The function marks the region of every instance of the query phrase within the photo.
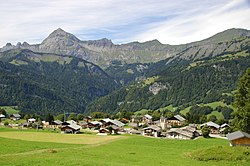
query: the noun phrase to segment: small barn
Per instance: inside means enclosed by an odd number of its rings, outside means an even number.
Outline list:
[[[240,131],[235,131],[237,132],[230,133],[226,135],[228,139],[230,142],[230,146],[250,146],[250,134]]]
[[[21,115],[19,114],[12,114],[10,117],[10,119],[16,121],[21,119]]]

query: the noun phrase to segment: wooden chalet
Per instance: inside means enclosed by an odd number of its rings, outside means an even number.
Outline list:
[[[10,114],[10,119],[14,121],[20,120],[21,119],[21,115],[19,114],[12,114],[11,116]]]
[[[63,131],[65,133],[69,133],[76,134],[80,132],[81,127],[79,125],[73,124],[69,124],[71,125],[68,125],[61,127],[61,131]]]
[[[97,121],[93,121],[88,123],[88,128],[93,129],[99,130],[101,128],[102,124],[102,123]]]
[[[104,118],[106,119],[100,119],[102,120],[98,121],[102,123],[102,126],[100,127],[104,128],[108,127],[110,124],[110,123],[112,120],[108,118]]]
[[[143,132],[142,135],[146,136],[150,136],[159,137],[161,135],[162,129],[160,127],[156,126],[148,126],[150,127],[143,128]]]
[[[201,127],[201,128],[206,125],[210,128],[211,134],[218,134],[219,133],[220,125],[217,124],[211,121],[206,123],[205,123],[199,126]]]
[[[58,128],[62,126],[63,122],[59,120],[56,120],[51,123],[51,127],[55,129],[56,128]]]
[[[143,116],[143,123],[148,124],[150,124],[152,121],[152,116],[151,116],[147,114]]]
[[[80,126],[85,129],[86,128],[88,127],[88,123],[85,121],[81,121],[77,124]]]
[[[250,134],[240,131],[235,131],[237,132],[230,133],[226,135],[226,136],[230,142],[230,146],[250,146]]]
[[[167,123],[171,125],[172,126],[180,126],[184,124],[186,120],[185,118],[180,115],[176,115],[172,117],[167,119]]]

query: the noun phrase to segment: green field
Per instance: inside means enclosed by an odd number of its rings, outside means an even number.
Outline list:
[[[232,147],[229,147],[229,144],[227,140],[219,139],[208,139],[200,138],[196,140],[174,140],[150,138],[139,136],[130,136],[126,135],[122,136],[100,136],[80,134],[78,135],[66,135],[57,133],[35,132],[28,132],[0,129],[0,143],[1,147],[0,152],[0,165],[18,165],[22,166],[27,165],[106,165],[169,165],[177,166],[182,165],[192,166],[199,165],[210,166],[217,165],[224,166],[234,165],[245,166],[249,165],[250,155],[248,157],[250,150],[246,148],[240,151],[236,150]],[[202,161],[203,157],[199,159],[199,154],[207,153],[206,150],[213,151],[218,157],[218,155],[214,149],[225,149],[230,152],[231,148],[236,153],[243,151],[242,158],[227,161],[227,156],[214,160],[213,154],[206,155],[204,156],[209,156]]]
[[[0,109],[4,109],[6,112],[6,113],[10,115],[10,114],[14,114],[19,113],[20,110],[15,106],[0,106]]]

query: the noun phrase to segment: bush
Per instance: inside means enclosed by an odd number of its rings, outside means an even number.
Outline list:
[[[4,126],[8,126],[9,124],[8,120],[7,122],[6,120],[4,123]]]
[[[208,138],[210,133],[210,128],[206,125],[204,126],[203,127],[201,131],[202,131],[202,133],[203,137]]]

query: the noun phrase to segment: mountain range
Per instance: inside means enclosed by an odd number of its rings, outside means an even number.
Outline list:
[[[143,109],[158,109],[172,104],[176,107],[184,107],[198,103],[205,103],[224,100],[225,102],[232,95],[231,92],[236,89],[238,79],[250,65],[249,61],[250,43],[250,31],[243,29],[230,29],[217,34],[205,40],[179,45],[173,45],[163,44],[156,40],[141,43],[135,42],[117,45],[108,39],[82,41],[73,35],[59,28],[53,32],[40,44],[31,45],[26,42],[15,45],[8,43],[4,47],[0,49],[0,105],[17,105],[24,112],[29,112],[43,114],[50,112],[56,114],[66,111],[69,112],[82,112],[89,113],[95,111],[114,113],[124,110],[133,112]]]

